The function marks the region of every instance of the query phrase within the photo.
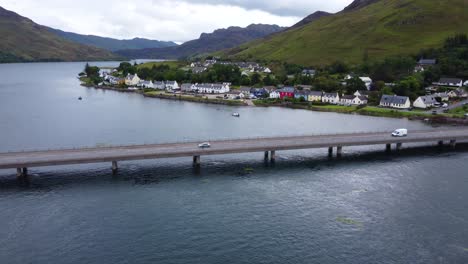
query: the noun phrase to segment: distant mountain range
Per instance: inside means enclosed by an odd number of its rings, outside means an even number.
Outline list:
[[[287,29],[276,25],[252,24],[245,28],[237,27],[230,27],[226,29],[220,29],[216,30],[212,33],[203,33],[198,39],[187,42],[175,47],[142,49],[140,50],[122,50],[115,52],[118,54],[130,58],[166,59],[175,59],[196,56],[234,47],[247,42],[264,37],[271,34]]]
[[[50,32],[48,28],[37,24],[29,19],[0,7],[0,41],[0,62],[18,62],[41,61],[67,61],[98,60],[109,60],[119,58],[114,54],[105,50],[72,42],[60,37],[54,33]]]
[[[290,29],[234,48],[223,52],[224,56],[236,59],[258,59],[283,61],[305,65],[315,65],[328,64],[337,60],[352,63],[359,63],[365,59],[376,60],[389,56],[414,54],[423,49],[441,47],[446,38],[457,33],[468,33],[468,0],[356,0],[339,13],[329,15],[321,13],[317,13]]]
[[[96,47],[112,51],[128,49],[162,48],[165,47],[177,46],[175,42],[165,41],[152,40],[141,38],[137,38],[125,40],[122,40],[110,38],[91,35],[84,35],[68,32],[62,31],[57,29],[49,28],[50,31],[68,40],[78,43],[82,44]]]

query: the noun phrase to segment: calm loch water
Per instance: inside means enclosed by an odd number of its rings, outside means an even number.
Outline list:
[[[344,149],[344,159],[326,159],[326,149],[279,152],[276,164],[263,164],[263,153],[202,157],[202,170],[193,170],[190,159],[176,159],[122,162],[118,177],[111,177],[110,164],[98,164],[31,169],[30,186],[18,186],[12,170],[0,170],[0,263],[429,263],[468,263],[468,152],[465,145],[454,151],[418,146],[393,155],[383,154],[384,146]],[[75,75],[84,67],[84,63],[0,64],[0,152],[38,149],[219,139],[224,138],[376,131],[389,131],[402,126],[410,130],[432,128],[421,123],[404,120],[271,108],[242,108],[149,99],[136,95],[80,87]],[[231,112],[240,112],[241,118],[231,118]],[[107,62],[98,65],[117,65]]]

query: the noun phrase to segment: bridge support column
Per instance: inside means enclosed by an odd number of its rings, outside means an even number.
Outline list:
[[[333,147],[329,147],[328,150],[328,155],[330,158],[333,157]]]
[[[451,148],[455,148],[456,146],[456,140],[450,140],[450,146]]]
[[[386,144],[386,152],[389,153],[391,152],[391,144]]]
[[[112,161],[112,171],[113,175],[116,175],[118,171],[118,165],[117,161]]]
[[[444,146],[444,142],[442,141],[438,141],[438,145],[439,147],[443,147]]]
[[[18,178],[22,177],[23,173],[22,174],[22,169],[20,168],[15,169],[17,170],[16,177],[17,175],[17,179]]]
[[[198,167],[200,166],[200,156],[194,156],[193,159],[193,166]]]
[[[396,146],[396,150],[399,151],[402,149],[402,143],[397,143]]]
[[[342,157],[342,146],[338,146],[337,149],[337,157]]]
[[[264,153],[264,160],[267,162],[269,158],[269,153],[270,152],[266,151]]]
[[[276,158],[276,151],[271,151],[270,156],[271,162],[275,162]]]

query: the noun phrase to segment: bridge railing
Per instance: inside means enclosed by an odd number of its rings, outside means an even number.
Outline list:
[[[141,147],[157,145],[174,144],[185,144],[189,143],[198,144],[202,142],[211,142],[251,140],[285,139],[290,138],[318,136],[322,136],[363,135],[368,135],[382,133],[390,133],[393,131],[387,130],[382,130],[378,131],[357,131],[350,133],[325,133],[303,134],[279,135],[277,136],[273,135],[269,136],[247,137],[230,137],[204,138],[200,139],[192,138],[183,138],[185,139],[169,142],[157,142],[147,143],[149,142],[137,143],[113,144],[98,143],[94,146],[65,147],[65,146],[56,148],[19,150],[8,150],[5,152],[0,152],[0,154],[25,153],[34,152],[57,151],[63,151],[72,150],[81,151],[88,150],[105,149],[129,147]],[[453,130],[458,130],[456,129],[445,129],[443,130],[417,130],[411,131],[412,133],[425,132],[441,132]]]

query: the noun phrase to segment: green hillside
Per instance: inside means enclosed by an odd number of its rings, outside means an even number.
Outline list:
[[[94,60],[105,60],[117,58],[110,52],[94,47],[74,43],[64,39],[51,32],[45,27],[37,24],[32,21],[13,12],[4,9],[0,7],[0,34],[2,37],[0,40],[0,62],[42,61],[71,61]]]
[[[241,59],[253,59],[276,60],[305,65],[317,65],[326,64],[338,60],[350,63],[358,63],[367,58],[371,60],[380,59],[387,56],[405,54],[413,54],[425,48],[439,47],[447,37],[457,33],[468,33],[468,0],[381,0],[369,5],[341,12],[331,16],[323,17],[302,27],[294,29],[243,45],[237,48],[226,51],[224,55]]]

